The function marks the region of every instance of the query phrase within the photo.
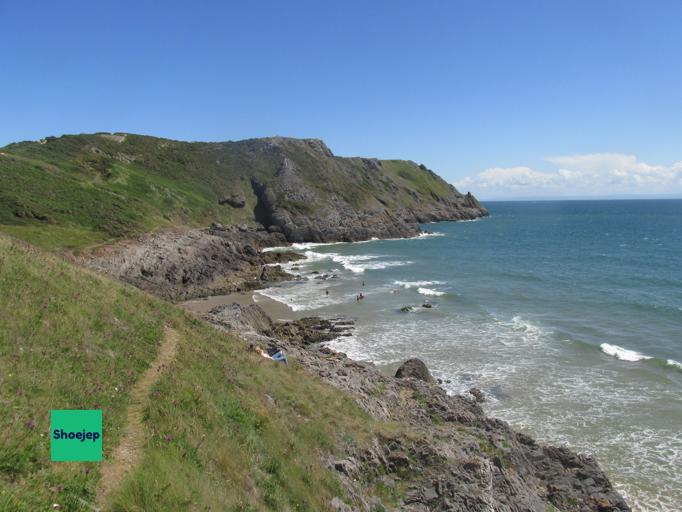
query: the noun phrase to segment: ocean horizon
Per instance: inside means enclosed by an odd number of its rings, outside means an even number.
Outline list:
[[[682,221],[682,199],[487,201],[491,217],[467,222],[447,222],[423,225],[426,233],[418,238],[330,244],[295,244],[290,247],[307,257],[284,268],[305,278],[256,292],[287,305],[294,311],[323,316],[345,315],[356,320],[355,334],[332,341],[329,346],[354,358],[373,362],[389,371],[409,357],[421,358],[449,393],[464,393],[476,386],[486,395],[485,411],[548,443],[559,443],[594,456],[635,510],[675,510],[682,497]]]

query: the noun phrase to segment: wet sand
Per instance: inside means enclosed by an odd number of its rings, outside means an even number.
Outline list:
[[[274,321],[287,321],[299,319],[308,316],[303,312],[296,312],[283,303],[274,300],[268,297],[261,295],[256,291],[251,291],[247,292],[240,292],[224,295],[219,295],[190,300],[179,304],[188,310],[198,314],[202,314],[206,313],[213,308],[219,305],[236,303],[242,305],[258,304]]]

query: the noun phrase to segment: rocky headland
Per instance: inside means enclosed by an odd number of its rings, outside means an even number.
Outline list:
[[[202,317],[218,328],[237,333],[244,339],[244,351],[259,345],[271,354],[284,349],[290,359],[330,385],[350,394],[361,408],[376,419],[408,426],[411,434],[375,438],[372,448],[359,450],[348,443],[345,457],[328,457],[326,462],[337,474],[354,505],[350,506],[340,500],[330,505],[333,510],[383,510],[367,490],[379,482],[399,501],[398,510],[419,511],[626,511],[630,508],[615,490],[595,460],[567,449],[540,444],[527,435],[515,431],[505,422],[486,416],[480,405],[483,398],[478,390],[472,389],[467,396],[450,396],[434,381],[424,363],[417,359],[408,360],[397,371],[395,377],[387,376],[370,363],[355,361],[324,346],[324,342],[345,334],[352,328],[352,320],[341,318],[325,319],[311,318],[279,323],[272,321],[258,305],[225,304],[212,309]]]

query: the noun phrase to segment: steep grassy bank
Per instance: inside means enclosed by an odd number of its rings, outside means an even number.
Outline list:
[[[343,443],[362,444],[375,433],[392,427],[372,420],[343,393],[336,392],[305,372],[295,361],[288,367],[271,363],[246,351],[243,342],[216,330],[171,305],[131,288],[0,236],[0,430],[0,510],[19,511],[49,510],[54,502],[63,510],[86,510],[96,495],[100,475],[98,463],[51,463],[49,459],[49,411],[58,408],[101,408],[104,413],[104,450],[106,459],[122,436],[131,387],[154,358],[165,325],[177,331],[180,337],[176,360],[153,389],[145,414],[146,439],[142,461],[112,495],[108,508],[116,510],[325,510],[334,496],[344,496],[336,478],[323,466],[319,454],[335,452]]]

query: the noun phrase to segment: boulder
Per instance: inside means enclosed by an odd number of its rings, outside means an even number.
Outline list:
[[[434,383],[435,382],[424,362],[417,358],[413,358],[404,362],[397,370],[395,376],[397,378],[406,378],[410,377],[430,383]]]
[[[473,396],[476,401],[477,402],[482,403],[480,402],[485,402],[485,397],[480,389],[476,388],[477,387],[471,387],[468,392]]]
[[[245,206],[246,202],[244,195],[240,194],[231,194],[230,196],[226,196],[219,199],[219,204],[227,204],[235,208],[242,208]]]

